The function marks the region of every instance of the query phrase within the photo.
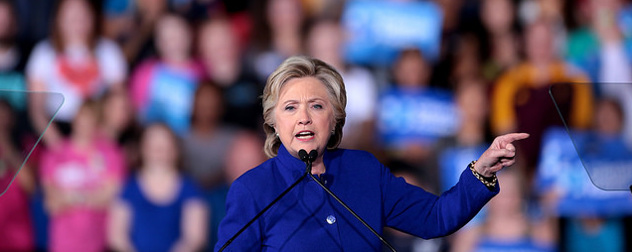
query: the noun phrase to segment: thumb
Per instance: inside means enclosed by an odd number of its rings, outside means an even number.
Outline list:
[[[509,145],[508,143],[505,149],[510,151],[514,152],[516,151],[516,147],[512,144],[510,143]]]

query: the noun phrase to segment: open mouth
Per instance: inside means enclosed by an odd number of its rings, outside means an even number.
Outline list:
[[[300,140],[309,140],[313,138],[314,136],[314,132],[310,131],[301,131],[294,136]]]

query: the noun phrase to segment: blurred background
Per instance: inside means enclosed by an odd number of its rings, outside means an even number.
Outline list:
[[[400,251],[632,251],[632,195],[625,191],[603,191],[594,186],[590,177],[603,167],[631,167],[632,153],[632,3],[625,0],[440,0],[431,1],[353,0],[0,0],[0,127],[0,241],[0,251],[211,251],[216,242],[218,224],[225,213],[225,196],[232,180],[264,161],[261,98],[266,78],[286,57],[301,54],[320,58],[342,73],[348,93],[347,116],[342,147],[370,151],[398,176],[437,195],[455,185],[461,172],[486,149],[495,136],[510,132],[528,132],[532,137],[518,144],[518,163],[498,174],[502,191],[467,226],[451,236],[426,241],[391,229],[384,230],[388,240]],[[630,168],[599,177],[604,188],[615,178],[630,182]],[[626,182],[612,189],[628,190]]]

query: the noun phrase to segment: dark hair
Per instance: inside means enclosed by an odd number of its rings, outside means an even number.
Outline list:
[[[70,1],[78,1],[83,2],[92,16],[93,21],[92,24],[92,31],[88,40],[89,47],[93,49],[95,48],[100,36],[101,29],[99,19],[100,21],[100,15],[95,4],[92,3],[92,1],[84,0],[60,0],[57,4],[55,8],[53,21],[51,24],[51,32],[50,39],[53,46],[56,51],[60,52],[64,50],[64,42],[61,33],[59,25],[59,21],[62,7]]]

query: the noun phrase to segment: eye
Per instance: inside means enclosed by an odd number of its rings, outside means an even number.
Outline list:
[[[315,104],[314,103],[313,108],[318,109],[322,109],[323,107],[323,106],[319,104]]]
[[[294,106],[290,105],[289,105],[285,107],[284,110],[288,111],[292,111],[296,108]]]

